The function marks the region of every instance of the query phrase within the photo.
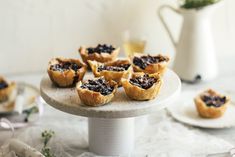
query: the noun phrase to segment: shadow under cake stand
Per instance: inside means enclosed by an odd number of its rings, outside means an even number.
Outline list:
[[[152,113],[165,108],[165,107],[173,102],[178,96],[180,92],[181,88],[181,82],[178,76],[171,70],[167,69],[167,70],[163,77],[163,84],[161,90],[159,94],[155,99],[148,101],[134,101],[128,98],[125,93],[123,88],[118,88],[117,92],[114,98],[111,102],[106,105],[98,107],[89,107],[82,104],[76,92],[75,88],[59,88],[53,85],[48,76],[44,76],[41,82],[41,95],[47,103],[55,108],[68,113],[80,116],[88,117],[88,125],[89,131],[88,135],[89,143],[89,150],[94,153],[100,155],[130,155],[134,147],[134,142],[135,134],[134,130],[135,122],[135,117]],[[93,77],[91,73],[87,73],[85,79]]]

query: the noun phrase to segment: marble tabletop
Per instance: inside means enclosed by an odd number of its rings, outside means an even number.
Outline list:
[[[177,127],[182,133],[182,130],[191,135],[195,138],[199,139],[198,143],[194,143],[195,147],[186,152],[182,151],[185,149],[181,149],[180,143],[182,144],[182,148],[190,143],[181,143],[179,139],[172,139],[179,142],[179,144],[165,145],[161,147],[157,153],[161,153],[160,150],[166,152],[170,149],[176,152],[181,155],[186,157],[188,152],[191,154],[187,156],[206,156],[204,155],[211,152],[204,149],[201,153],[200,150],[200,142],[209,143],[210,144],[217,143],[222,143],[227,146],[223,148],[229,148],[235,145],[235,127],[231,128],[223,129],[208,129],[196,128],[189,126],[178,123],[180,122],[175,121],[164,111],[162,111],[161,114],[156,114],[150,115],[149,121],[149,125],[147,131],[149,133],[142,135],[136,135],[142,137],[137,139],[137,150],[138,154],[141,154],[141,144],[145,142],[142,155],[138,156],[146,155],[153,156],[153,152],[149,154],[148,153],[155,143],[152,143],[153,138],[159,143],[164,143],[164,141],[159,141],[159,136],[163,136],[159,130],[164,130],[169,133],[164,136],[169,137],[173,135],[171,134],[177,134]],[[38,140],[38,136],[35,136],[35,139],[30,136],[36,133],[40,134],[40,131],[44,129],[52,129],[58,132],[57,136],[65,144],[59,147],[65,151],[71,152],[71,156],[77,156],[83,152],[86,152],[88,147],[87,140],[87,123],[86,118],[76,116],[61,112],[53,108],[48,105],[45,105],[45,112],[43,117],[35,124],[26,128],[17,129],[15,136],[20,139],[37,148],[36,140]],[[235,98],[235,66],[234,57],[224,57],[219,59],[219,76],[215,80],[208,82],[204,82],[197,84],[187,84],[183,83],[182,90],[197,90],[201,89],[210,88],[222,89],[227,92],[231,93],[232,100]],[[10,80],[23,81],[34,85],[39,88],[41,78],[42,78],[45,73],[41,72],[36,73],[25,74],[15,75],[11,75],[7,76]],[[9,137],[9,131],[5,130],[0,130],[0,145],[4,143]],[[159,135],[156,135],[156,140],[153,136],[149,137],[146,135],[154,132],[153,128],[157,130]],[[70,149],[66,146],[66,142],[70,144]],[[175,127],[174,133],[169,128]],[[200,141],[200,136],[206,137],[201,141]],[[80,152],[74,152],[71,148],[74,148],[74,150],[78,150]],[[191,152],[189,151],[194,149],[198,152]],[[181,139],[185,138],[187,140],[192,138],[187,138],[182,136]],[[168,118],[168,121],[164,120]],[[143,132],[138,134],[143,134],[144,130]],[[220,145],[217,146],[222,148]],[[180,154],[178,151],[181,150]],[[76,137],[76,140],[73,138]],[[158,127],[162,126],[162,128]]]

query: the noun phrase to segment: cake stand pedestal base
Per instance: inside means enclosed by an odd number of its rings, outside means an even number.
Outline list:
[[[89,134],[89,150],[94,153],[98,155],[110,156],[117,155],[117,156],[122,155],[129,156],[132,151],[134,147],[134,141],[135,135],[134,131],[135,127],[135,118],[117,118],[113,119],[97,118],[89,118],[88,120]]]

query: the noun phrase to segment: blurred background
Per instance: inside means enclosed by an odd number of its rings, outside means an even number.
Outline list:
[[[28,72],[37,72],[45,71],[48,60],[54,56],[79,57],[77,50],[81,45],[95,45],[98,43],[108,43],[123,47],[122,48],[121,54],[124,55],[123,48],[124,41],[127,37],[140,38],[145,40],[145,51],[152,54],[159,53],[163,53],[168,54],[173,57],[175,52],[172,44],[156,13],[158,7],[163,4],[169,4],[173,6],[178,6],[178,0],[97,0],[95,1],[81,0],[8,0],[0,0],[0,74],[16,74]],[[235,39],[235,22],[234,18],[235,12],[235,0],[224,0],[223,5],[213,14],[212,23],[212,31],[214,38],[218,57],[233,55],[235,50],[233,46]],[[167,22],[171,28],[176,39],[179,34],[182,18],[174,13],[166,12]]]

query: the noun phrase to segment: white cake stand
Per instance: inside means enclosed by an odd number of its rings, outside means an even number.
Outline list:
[[[109,104],[99,107],[89,107],[82,104],[74,88],[58,88],[52,84],[48,76],[44,77],[41,82],[41,94],[45,101],[53,107],[65,112],[76,115],[88,117],[89,137],[89,147],[90,151],[96,154],[101,155],[108,156],[125,155],[129,156],[134,147],[134,139],[135,135],[134,131],[135,117],[148,114],[160,110],[164,108],[175,100],[179,94],[181,89],[181,82],[177,75],[172,71],[168,69],[165,74],[163,78],[163,84],[161,90],[159,94],[154,100],[146,101],[134,101],[128,98],[124,92],[123,88],[119,88],[113,100]],[[86,77],[92,77],[92,73],[88,73]]]

